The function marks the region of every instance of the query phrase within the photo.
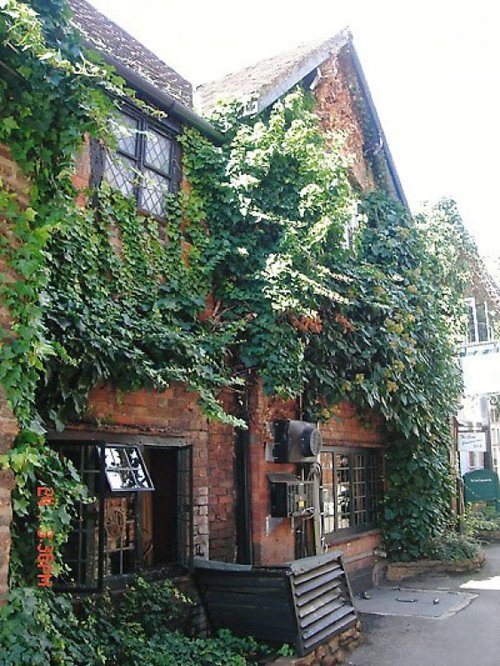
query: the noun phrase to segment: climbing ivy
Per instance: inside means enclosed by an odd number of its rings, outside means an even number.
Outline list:
[[[61,489],[56,506],[47,509],[39,527],[57,530],[56,546],[65,540],[74,504],[84,493],[71,467],[62,465],[51,451],[43,445],[44,427],[35,404],[35,390],[46,362],[57,351],[48,341],[40,295],[46,282],[45,249],[50,233],[59,226],[71,222],[67,213],[75,195],[70,179],[75,153],[83,132],[103,133],[112,106],[102,90],[106,76],[103,67],[91,63],[82,53],[80,39],[69,27],[69,13],[65,3],[59,1],[24,3],[11,0],[0,3],[0,142],[8,146],[12,156],[27,178],[22,199],[3,188],[0,193],[0,217],[2,221],[2,238],[0,253],[4,274],[0,284],[0,300],[8,307],[12,320],[11,330],[1,331],[0,364],[0,380],[22,430],[11,453],[1,456],[1,464],[12,469],[15,475],[13,541],[11,574],[15,580],[32,580],[35,573],[33,540],[37,525],[36,485],[58,481]],[[113,80],[109,79],[109,87],[115,87]]]
[[[159,389],[180,380],[197,392],[207,415],[233,423],[239,420],[223,412],[217,396],[221,387],[234,384],[251,369],[261,374],[266,391],[289,398],[303,395],[309,418],[331,418],[341,401],[349,400],[363,413],[379,419],[387,434],[387,495],[384,511],[386,542],[392,556],[418,557],[445,519],[449,491],[447,456],[449,418],[455,408],[459,382],[451,347],[452,316],[460,289],[443,290],[453,271],[446,245],[437,247],[424,223],[418,224],[398,205],[380,192],[362,198],[351,185],[341,136],[325,134],[319,126],[311,97],[298,88],[257,118],[240,119],[235,105],[222,110],[212,121],[227,133],[227,143],[219,149],[190,128],[182,135],[184,172],[190,186],[169,201],[166,228],[137,214],[133,202],[104,187],[87,193],[91,206],[78,207],[70,176],[85,134],[112,145],[109,123],[114,107],[108,92],[118,99],[125,94],[119,79],[82,48],[63,0],[22,2],[11,0],[0,3],[0,116],[0,142],[6,144],[30,183],[25,203],[4,189],[0,194],[0,214],[7,223],[0,250],[9,278],[2,282],[0,296],[12,313],[12,330],[2,334],[0,380],[23,430],[15,449],[1,460],[16,472],[14,569],[25,580],[29,574],[20,521],[35,512],[33,487],[37,482],[62,486],[59,503],[47,519],[65,539],[74,503],[85,495],[73,470],[60,465],[42,440],[48,421],[58,426],[84,412],[87,394],[94,384],[107,381],[127,390],[147,385]],[[346,230],[359,230],[349,245]]]
[[[95,195],[92,207],[73,209],[73,225],[60,228],[51,235],[46,254],[47,283],[41,295],[44,304],[47,335],[59,353],[48,360],[43,382],[39,385],[38,404],[44,408],[46,416],[62,429],[66,420],[85,411],[87,394],[93,386],[108,382],[126,391],[149,385],[161,391],[174,381],[185,382],[200,394],[200,401],[208,416],[229,422],[240,423],[224,412],[216,397],[220,388],[235,383],[226,365],[227,351],[237,332],[240,323],[202,322],[199,316],[205,308],[209,286],[210,264],[199,260],[204,238],[188,246],[186,241],[187,227],[183,228],[180,207],[174,200],[170,200],[170,212],[165,229],[157,221],[137,215],[135,202],[104,186]],[[160,239],[162,229],[166,233],[167,241]]]
[[[267,117],[240,123],[233,106],[226,110],[222,126],[232,138],[219,152],[193,130],[187,130],[184,140],[186,171],[193,195],[197,197],[203,210],[211,237],[217,239],[213,278],[213,295],[223,305],[225,318],[247,321],[240,337],[237,355],[245,369],[256,368],[262,376],[266,391],[293,398],[303,391],[307,378],[305,351],[314,332],[319,327],[318,303],[324,300],[334,303],[342,299],[336,286],[346,278],[336,273],[337,262],[346,254],[343,244],[344,228],[354,215],[356,202],[348,182],[348,163],[340,148],[340,137],[323,135],[312,107],[312,100],[299,89],[274,105]],[[211,260],[214,245],[210,245],[207,256]]]
[[[44,430],[50,422],[62,428],[64,418],[81,416],[89,389],[98,381],[109,381],[128,389],[146,385],[162,388],[173,380],[182,380],[199,393],[200,400],[208,415],[238,424],[238,420],[223,412],[216,397],[221,387],[235,382],[226,368],[226,348],[236,334],[238,323],[201,322],[197,316],[203,309],[209,282],[204,279],[210,265],[202,266],[197,258],[198,248],[182,240],[187,233],[201,243],[205,232],[183,225],[179,205],[171,201],[166,243],[160,243],[158,229],[153,222],[139,218],[132,204],[119,195],[104,191],[90,196],[96,204],[85,210],[75,204],[76,192],[71,180],[76,156],[81,149],[86,135],[113,146],[110,120],[120,99],[126,98],[144,106],[114,73],[84,48],[80,37],[70,24],[70,12],[64,0],[22,2],[11,0],[0,3],[0,143],[5,144],[27,180],[21,196],[4,188],[0,191],[0,217],[3,223],[0,256],[5,273],[0,283],[0,299],[10,312],[11,328],[1,332],[0,380],[22,430],[13,449],[0,457],[0,464],[15,472],[12,575],[17,582],[34,581],[34,542],[37,526],[56,532],[56,574],[62,565],[58,547],[65,541],[76,504],[86,495],[70,462],[62,462],[44,443]],[[46,510],[40,525],[36,500],[36,485],[51,485],[56,491],[56,505]],[[121,251],[114,251],[113,232],[121,239]]]
[[[190,131],[185,142],[190,183],[204,210],[210,233],[221,239],[224,252],[215,271],[214,292],[226,308],[225,317],[246,317],[246,327],[240,335],[238,359],[244,369],[256,369],[263,378],[266,391],[288,398],[302,395],[309,419],[335,418],[340,402],[349,401],[363,418],[369,413],[383,427],[389,445],[386,458],[387,491],[382,517],[387,548],[391,556],[409,560],[424,555],[428,540],[445,526],[451,492],[448,458],[451,416],[455,413],[461,386],[459,370],[454,360],[454,347],[465,280],[454,254],[457,242],[439,240],[435,225],[424,217],[418,222],[388,196],[379,192],[359,197],[348,184],[346,161],[340,155],[339,137],[324,136],[307,95],[299,89],[274,105],[265,117],[235,123],[232,108],[223,117],[224,127],[233,137],[220,153]],[[345,241],[346,229],[359,227],[348,249]]]

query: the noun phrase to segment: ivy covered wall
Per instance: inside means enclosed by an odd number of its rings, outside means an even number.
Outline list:
[[[450,489],[448,464],[449,422],[460,388],[453,356],[450,316],[461,294],[455,291],[442,300],[443,276],[436,264],[428,232],[391,198],[378,191],[363,197],[351,184],[349,161],[342,135],[325,133],[319,124],[314,99],[297,88],[260,116],[242,121],[232,106],[218,112],[213,120],[227,135],[227,144],[218,149],[192,129],[183,131],[184,174],[190,186],[169,201],[164,243],[157,221],[137,215],[134,203],[105,187],[87,193],[92,206],[80,207],[72,180],[75,157],[88,134],[112,146],[108,123],[114,107],[107,93],[123,98],[122,83],[106,68],[92,61],[69,24],[64,0],[26,3],[10,0],[0,11],[1,63],[8,76],[0,82],[1,106],[0,141],[9,146],[17,164],[32,184],[26,201],[21,201],[6,187],[0,195],[1,213],[18,241],[0,246],[3,259],[19,278],[2,286],[1,297],[11,313],[15,337],[3,339],[0,380],[22,430],[13,451],[1,457],[2,465],[16,474],[13,581],[32,581],[34,484],[58,485],[65,500],[46,516],[47,526],[56,527],[61,543],[67,533],[74,500],[83,495],[76,474],[43,444],[44,428],[82,417],[90,389],[105,382],[125,392],[143,388],[159,390],[180,381],[196,392],[206,416],[234,425],[245,425],[238,410],[226,412],[218,394],[223,387],[241,388],[250,373],[261,377],[265,391],[285,399],[302,399],[307,419],[334,420],[340,403],[351,402],[361,417],[372,412],[381,418],[390,447],[387,459],[387,499],[383,509],[386,545],[392,557],[416,558],[424,554],[428,540],[446,525]],[[347,228],[358,228],[347,247],[345,240]]]

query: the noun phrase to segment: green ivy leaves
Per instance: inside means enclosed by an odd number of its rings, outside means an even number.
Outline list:
[[[30,181],[29,206],[24,207],[5,189],[0,190],[0,216],[7,221],[8,232],[0,237],[0,254],[6,266],[6,278],[0,284],[0,297],[12,313],[12,330],[4,333],[0,353],[0,380],[28,439],[44,431],[40,412],[58,426],[84,412],[88,391],[97,383],[110,382],[126,390],[148,385],[160,390],[175,380],[185,382],[198,393],[206,415],[238,425],[241,421],[225,413],[217,397],[222,386],[234,386],[247,370],[254,369],[263,377],[266,390],[288,398],[304,395],[309,418],[329,418],[343,399],[355,404],[362,415],[371,410],[382,418],[390,445],[387,456],[386,541],[391,554],[415,558],[443,521],[449,492],[447,463],[448,423],[460,388],[452,356],[454,315],[464,282],[456,270],[450,241],[442,243],[424,220],[417,224],[388,197],[376,192],[361,201],[351,186],[341,136],[325,136],[313,111],[312,99],[297,88],[260,117],[240,120],[234,105],[218,112],[214,120],[227,132],[228,142],[218,149],[192,129],[182,134],[184,174],[190,186],[168,202],[169,215],[161,234],[156,222],[137,216],[134,203],[105,188],[93,194],[93,208],[77,208],[70,175],[85,133],[104,139],[113,105],[104,91],[123,95],[119,80],[82,50],[81,40],[70,27],[64,0],[22,2],[11,0],[0,7],[0,107],[0,136]],[[23,517],[36,481],[63,473],[41,441],[21,441],[5,463],[17,470],[16,510]],[[68,502],[81,496],[78,483],[66,469]],[[441,220],[454,217],[453,206],[443,204],[435,216]],[[70,504],[55,517],[64,536]],[[350,248],[345,243],[346,229],[361,225]]]
[[[387,548],[393,556],[412,558],[421,557],[430,538],[443,527],[451,491],[448,466],[449,422],[460,392],[460,376],[453,358],[457,319],[449,316],[459,310],[464,283],[453,269],[452,244],[437,244],[438,228],[420,219],[418,224],[392,199],[379,191],[359,199],[347,183],[347,164],[341,155],[338,137],[329,137],[330,150],[307,98],[299,89],[273,106],[266,117],[240,122],[229,107],[223,125],[234,139],[221,150],[211,148],[192,132],[185,134],[185,158],[188,177],[209,229],[211,254],[221,258],[215,266],[213,282],[217,296],[224,304],[227,317],[239,317],[247,321],[238,341],[238,358],[245,369],[256,367],[268,392],[291,398],[303,394],[310,419],[335,417],[337,403],[347,401],[357,406],[359,415],[380,415],[387,433],[387,492],[383,518]],[[348,251],[343,241],[345,227],[360,224],[353,246]]]

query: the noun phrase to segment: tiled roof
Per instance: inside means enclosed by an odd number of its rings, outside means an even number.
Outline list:
[[[134,72],[147,82],[162,91],[167,93],[182,104],[188,107],[192,108],[192,87],[190,83],[127,32],[94,8],[87,0],[69,0],[69,4],[73,12],[73,22],[83,35],[87,44],[102,54],[104,58],[109,56]]]
[[[346,29],[329,39],[304,44],[284,53],[268,58],[235,73],[229,74],[219,80],[201,85],[196,89],[196,104],[205,113],[215,106],[218,101],[236,99],[244,103],[247,112],[257,113],[280,97],[328,58],[339,51],[351,39],[351,35]]]

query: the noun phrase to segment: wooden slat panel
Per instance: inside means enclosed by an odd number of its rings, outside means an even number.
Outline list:
[[[230,605],[235,604],[236,606],[255,607],[271,607],[281,606],[288,609],[291,605],[284,595],[270,594],[240,594],[237,592],[229,591],[219,592],[219,590],[208,589],[205,593],[207,603],[222,603]]]
[[[344,606],[343,600],[339,601],[334,601],[330,603],[322,605],[318,607],[312,612],[303,617],[300,622],[301,626],[305,628],[325,616],[330,614]]]
[[[237,612],[234,608],[229,609],[227,608],[213,609],[210,617],[213,628],[216,629],[228,627],[238,635],[251,635],[261,640],[269,640],[274,643],[289,642],[295,643],[297,635],[296,628],[290,618],[285,618],[281,621],[264,616],[262,617],[257,614],[250,615],[246,612]]]
[[[295,593],[299,596],[303,594],[319,587],[326,583],[333,581],[343,575],[342,570],[334,570],[321,575],[305,583],[296,585],[295,588]]]
[[[328,616],[317,621],[306,629],[304,629],[303,634],[305,640],[309,639],[312,636],[333,625],[337,621],[354,612],[354,608],[351,606],[342,606],[341,608],[328,615]]]
[[[333,551],[330,551],[322,555],[310,557],[292,561],[293,562],[288,563],[290,569],[295,576],[298,576],[312,569],[314,569],[328,563],[340,561],[342,554],[342,550],[337,550]]]
[[[356,620],[348,583],[339,553],[328,553],[324,555],[293,562],[282,568],[254,567],[236,567],[226,564],[221,568],[214,562],[197,570],[197,577],[211,624],[215,628],[228,627],[239,635],[252,635],[261,640],[266,640],[273,643],[290,642],[296,645],[301,656],[327,639],[339,633]]]
[[[214,572],[204,571],[197,574],[198,580],[203,584],[210,585],[210,587],[244,589],[255,590],[256,588],[277,589],[283,590],[289,587],[286,577],[265,577],[256,575],[254,578],[248,577],[241,578],[230,574],[225,574],[221,572]]]
[[[312,569],[307,572],[303,574],[294,576],[294,578],[296,585],[306,582],[319,576],[325,573],[336,571],[340,574],[344,573],[343,572],[343,568],[338,564],[334,563],[329,563],[317,568],[318,569]]]
[[[307,593],[301,595],[296,597],[296,604],[299,608],[309,603],[323,594],[331,592],[337,594],[345,595],[340,579],[332,583],[328,582],[320,587],[313,590]]]
[[[306,604],[297,608],[297,612],[299,619],[306,617],[320,608],[332,603],[344,603],[345,601],[344,597],[340,594],[329,591]]]
[[[352,615],[346,617],[331,627],[326,629],[318,634],[307,640],[304,640],[304,646],[307,652],[309,651],[314,647],[320,644],[330,638],[340,633],[355,623],[357,619],[356,615]]]

